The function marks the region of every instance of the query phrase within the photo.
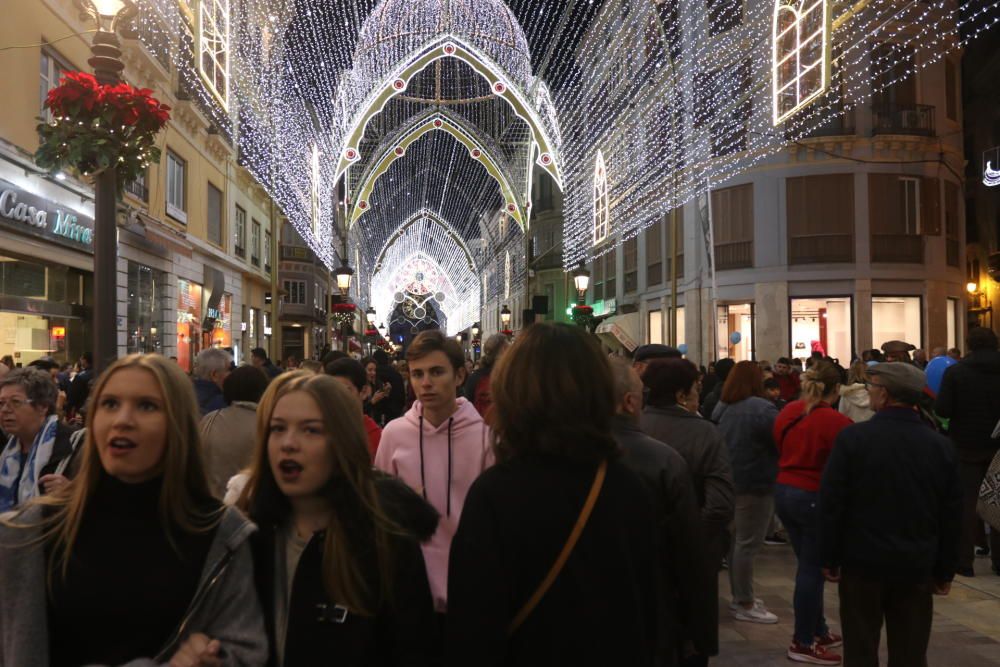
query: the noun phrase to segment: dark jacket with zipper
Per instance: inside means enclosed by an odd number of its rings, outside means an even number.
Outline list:
[[[778,410],[772,402],[760,397],[753,396],[729,405],[721,400],[716,406],[712,415],[727,444],[736,494],[766,495],[773,492],[778,471],[778,453],[772,433]]]
[[[406,485],[392,478],[382,477],[376,482],[383,510],[409,534],[392,540],[395,557],[391,602],[383,602],[374,617],[364,617],[339,605],[327,595],[321,574],[325,532],[321,531],[312,536],[301,555],[293,579],[287,614],[283,667],[309,667],[323,662],[341,667],[421,666],[430,664],[440,654],[432,602],[419,542],[428,539],[435,531],[438,519],[436,511]],[[254,556],[254,580],[263,608],[267,633],[271,649],[267,665],[273,667],[279,664],[276,656],[275,577],[283,575],[276,565],[276,549],[285,547],[279,543],[281,527],[269,522],[250,540]],[[361,561],[368,581],[377,589],[378,573],[374,545],[364,537],[369,532],[360,527],[350,533],[364,543]]]
[[[820,488],[821,538],[823,564],[873,578],[897,580],[915,583],[933,578],[940,582],[952,581],[956,567],[962,497],[953,445],[921,420],[917,412],[911,409],[894,407],[880,410],[869,421],[845,427],[838,435],[824,472]]]
[[[1000,418],[1000,352],[992,350],[977,350],[945,371],[934,407],[935,411],[939,416],[949,418],[949,434],[959,451],[960,458],[967,452],[974,455],[979,452],[986,459],[1000,447],[1000,440],[992,439],[991,435]]]

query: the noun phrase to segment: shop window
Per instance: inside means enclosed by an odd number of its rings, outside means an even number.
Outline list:
[[[2,279],[2,291],[4,295],[37,299],[47,299],[46,278],[46,266],[39,264],[6,258],[2,258],[2,264],[0,268]]]
[[[168,215],[178,221],[186,224],[187,220],[186,213],[186,162],[168,149],[166,163],[166,211]]]
[[[234,248],[236,256],[246,258],[246,211],[239,206],[235,206],[235,219]]]
[[[901,340],[912,344],[919,348],[923,347],[922,335],[921,302],[921,297],[899,296],[878,296],[872,298],[872,314],[873,348],[880,348],[886,341],[895,340]]]
[[[166,297],[166,276],[163,272],[129,260],[127,269],[128,273],[127,282],[128,295],[127,314],[127,349],[129,353],[162,353],[164,329],[163,314],[167,308]]]
[[[192,372],[194,359],[201,350],[202,332],[202,286],[184,279],[178,279],[177,324],[177,356],[180,367],[188,372]]]
[[[229,45],[230,39],[229,0],[201,0],[198,25],[199,47],[199,71],[204,82],[209,90],[217,99],[223,108],[228,108],[229,80]]]
[[[664,222],[658,220],[645,230],[646,266],[647,271],[646,282],[647,287],[652,287],[660,284],[663,279],[663,256],[662,239]]]
[[[854,262],[854,197],[853,174],[827,174],[825,175],[789,178],[786,182],[786,201],[788,236],[788,263],[795,264]]]
[[[224,294],[221,298],[216,312],[210,314],[215,315],[213,329],[211,333],[211,346],[223,348],[232,346],[232,336],[231,332],[232,322],[232,296],[229,294]]]
[[[260,266],[260,254],[261,232],[261,223],[255,219],[252,219],[251,238],[250,244],[251,264],[255,266]]]
[[[686,341],[686,332],[685,306],[680,306],[675,309],[668,309],[671,313],[673,317],[673,327],[675,346],[685,345]]]
[[[946,323],[946,347],[950,349],[958,347],[958,323],[961,311],[961,303],[959,299],[955,298],[947,298]]]
[[[650,344],[663,344],[663,311],[657,308],[649,310],[648,315],[648,333],[647,342]]]
[[[753,184],[745,184],[712,192],[712,216],[715,264],[717,269],[721,270],[752,267],[754,262],[753,254],[754,228],[753,205]]]
[[[796,358],[806,358],[816,351],[836,359],[846,367],[852,358],[854,349],[852,330],[852,299],[848,297],[817,297],[811,298],[790,299],[792,356]]]
[[[222,204],[222,191],[209,182],[207,188],[207,240],[213,244],[221,246],[223,237]]]
[[[718,353],[717,358],[731,358],[735,361],[754,360],[754,338],[753,334],[754,308],[752,303],[722,305],[717,308],[717,323]]]

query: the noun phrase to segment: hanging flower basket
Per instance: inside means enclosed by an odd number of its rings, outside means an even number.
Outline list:
[[[332,316],[333,320],[336,325],[338,330],[343,331],[353,328],[356,312],[356,306],[352,303],[337,303],[332,305]]]
[[[572,308],[572,320],[579,326],[589,328],[592,324],[594,319],[592,306],[583,304],[578,304]]]
[[[110,168],[117,169],[118,197],[122,196],[125,185],[142,176],[149,163],[159,163],[161,151],[155,144],[155,138],[170,118],[169,107],[153,98],[149,89],[137,89],[125,83],[114,85],[100,85],[93,75],[80,72],[66,72],[59,86],[49,91],[44,106],[52,113],[52,122],[38,124],[41,143],[35,154],[36,163],[41,167],[53,172],[71,168],[84,176],[90,176]]]
[[[508,338],[512,338],[514,333],[511,329],[505,329],[500,332],[503,335],[507,336]]]

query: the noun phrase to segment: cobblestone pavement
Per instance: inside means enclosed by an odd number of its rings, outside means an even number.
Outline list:
[[[733,621],[728,609],[730,587],[726,570],[720,573],[720,656],[709,663],[716,667],[755,667],[799,664],[786,660],[785,651],[790,642],[793,625],[792,599],[794,584],[795,560],[790,546],[765,546],[756,563],[755,580],[755,593],[780,620],[776,625],[761,625]],[[929,667],[977,667],[985,665],[1000,665],[1000,577],[991,573],[989,559],[977,558],[975,566],[977,576],[973,578],[957,577],[949,597],[935,597],[934,621],[929,653]],[[833,630],[839,631],[839,604],[836,585],[827,584],[825,595],[826,614]],[[883,635],[881,664],[885,665],[885,642]]]

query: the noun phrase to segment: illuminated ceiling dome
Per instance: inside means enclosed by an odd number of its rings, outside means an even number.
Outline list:
[[[374,83],[384,80],[403,59],[447,34],[454,35],[502,67],[511,80],[526,90],[530,85],[532,78],[529,46],[518,20],[503,0],[382,0],[367,18],[359,34],[353,62],[355,75]]]

